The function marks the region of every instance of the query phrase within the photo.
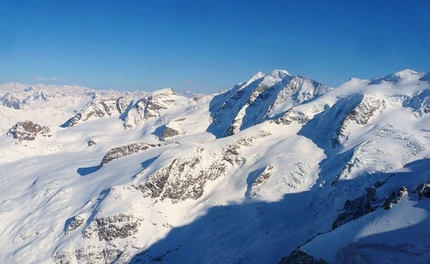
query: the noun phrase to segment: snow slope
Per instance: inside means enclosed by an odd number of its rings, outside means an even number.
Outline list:
[[[8,84],[0,87],[0,263],[297,263],[300,259],[306,263],[387,263],[391,262],[426,263],[430,257],[429,252],[430,174],[430,85],[429,74],[406,70],[371,80],[353,79],[337,88],[331,88],[305,77],[290,75],[287,71],[277,70],[269,74],[258,73],[249,80],[223,93],[211,95],[182,95],[166,89],[150,93],[140,92],[97,91],[81,87]]]

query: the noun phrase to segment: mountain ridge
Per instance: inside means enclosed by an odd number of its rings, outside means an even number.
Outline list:
[[[0,104],[0,215],[3,220],[0,224],[0,261],[10,263],[30,262],[57,263],[294,263],[301,260],[310,263],[339,263],[359,261],[376,262],[399,259],[405,262],[424,263],[428,260],[429,233],[424,227],[430,223],[430,173],[428,169],[430,157],[430,81],[426,79],[429,74],[406,69],[389,75],[368,80],[352,79],[338,87],[332,88],[311,79],[279,70],[266,74],[260,72],[229,90],[214,94],[183,95],[170,89],[148,92],[97,91],[85,88],[57,88],[50,86],[0,85]]]

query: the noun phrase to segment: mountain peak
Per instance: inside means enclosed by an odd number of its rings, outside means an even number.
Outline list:
[[[399,71],[385,76],[373,79],[372,80],[370,84],[376,84],[389,83],[393,84],[404,83],[417,80],[424,76],[426,74],[409,69],[406,69]]]
[[[282,79],[287,76],[291,76],[289,72],[285,70],[276,70],[272,71],[270,75],[274,77],[278,77]]]
[[[253,82],[259,79],[264,77],[265,76],[267,75],[260,71],[258,72],[251,77],[245,84],[246,85],[248,85]]]

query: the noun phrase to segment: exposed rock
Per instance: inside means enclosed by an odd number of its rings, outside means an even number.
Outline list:
[[[145,197],[158,198],[164,199],[168,198],[175,202],[183,201],[189,199],[198,199],[203,195],[204,187],[208,181],[212,181],[225,174],[227,166],[224,163],[214,162],[206,168],[202,167],[201,162],[201,157],[197,156],[179,160],[178,158],[173,159],[169,165],[156,171],[150,175],[145,183],[134,187],[141,190]]]
[[[116,102],[116,107],[118,112],[121,114],[125,113],[126,111],[132,103],[132,100],[128,98],[124,97],[119,97]]]
[[[354,122],[360,125],[366,125],[369,119],[373,116],[375,112],[381,109],[385,104],[383,100],[378,98],[370,97],[366,97],[354,96],[348,100],[348,107],[353,107],[350,111],[347,107],[341,111],[346,111],[347,115],[341,122],[341,123],[332,139],[331,139],[333,147],[339,146],[342,142],[344,138],[348,138],[345,132],[350,122]]]
[[[430,182],[428,183],[426,183],[421,185],[417,188],[419,199],[421,199],[423,197],[430,198]]]
[[[53,257],[54,263],[59,264],[71,264],[72,262],[72,258],[74,258],[73,254],[69,253],[70,252],[56,251]]]
[[[271,177],[274,166],[273,165],[269,165],[259,169],[255,170],[248,174],[248,176],[246,180],[247,185],[247,189],[245,193],[245,197],[249,199],[251,199],[256,196],[258,196],[259,188],[257,188],[267,182],[267,180]]]
[[[107,117],[111,116],[115,114],[122,114],[127,110],[130,102],[126,97],[121,97],[117,99],[95,99],[88,104],[85,109],[68,120],[61,127],[72,127],[80,122],[84,122],[91,119]]]
[[[89,147],[93,146],[97,144],[97,142],[91,139],[89,140],[88,140],[87,144]]]
[[[163,140],[169,137],[172,137],[180,134],[179,133],[178,131],[174,129],[167,126],[167,125],[165,126],[164,127],[163,132],[161,138]]]
[[[82,117],[82,114],[81,113],[77,113],[74,117],[71,118],[62,125],[62,127],[71,127],[77,124],[78,124]]]
[[[286,257],[283,257],[279,264],[329,264],[325,260],[316,258],[299,249],[295,249],[297,250],[292,251],[290,255]]]
[[[127,113],[124,119],[124,128],[130,128],[137,125],[143,124],[146,120],[150,118],[159,117],[162,111],[168,108],[168,106],[175,102],[174,95],[176,95],[172,89],[167,89],[162,91],[144,98],[136,102]]]
[[[112,160],[127,156],[133,154],[143,151],[151,147],[161,147],[161,144],[138,143],[137,143],[134,143],[127,145],[113,148],[106,153],[101,162],[99,166],[99,169],[104,165],[112,161]]]
[[[16,109],[20,109],[22,108],[22,104],[19,99],[15,97],[11,94],[10,93],[6,93],[3,97],[0,98],[0,103],[5,106],[11,108]]]
[[[126,238],[132,236],[138,232],[138,228],[144,220],[143,218],[139,218],[132,215],[122,214],[107,217],[99,217],[94,219],[88,227],[84,230],[83,234],[84,238],[91,238],[95,236],[100,240],[111,241],[115,239],[122,238]]]
[[[16,139],[20,140],[26,140],[31,141],[35,139],[38,134],[39,134],[45,137],[47,136],[50,137],[50,130],[48,127],[39,125],[27,120],[28,121],[20,122],[16,123],[10,130],[9,128],[8,135],[9,135]]]
[[[146,183],[137,187],[139,189],[143,192],[145,197],[149,197],[154,198],[159,197],[163,191],[164,188],[170,175],[170,173],[173,167],[177,161],[179,159],[174,159],[170,164],[169,166],[160,169],[155,172],[156,173],[151,174]]]
[[[219,137],[229,136],[252,126],[274,118],[292,107],[310,100],[321,95],[331,89],[331,88],[309,79],[299,76],[292,76],[284,71],[275,71],[270,74],[266,75],[260,73],[256,75],[247,82],[237,86],[232,90],[217,97],[224,97],[224,102],[215,106],[220,108],[212,113],[213,122],[207,130]]]
[[[372,188],[367,188],[365,194],[353,200],[346,200],[341,214],[337,218],[334,222],[332,226],[332,230],[333,230],[342,225],[356,219],[373,211],[378,207],[373,204],[376,202],[375,196],[376,192],[376,187],[370,187]]]
[[[75,256],[79,263],[127,263],[125,262],[117,262],[116,260],[122,255],[124,251],[120,249],[116,248],[108,248],[98,247],[96,251],[94,251],[94,247],[89,246],[85,248],[81,248],[75,251]]]
[[[242,138],[224,148],[219,160],[215,159],[208,167],[203,165],[201,153],[203,149],[199,148],[195,151],[199,154],[190,157],[180,158],[175,158],[171,160],[169,165],[159,169],[149,175],[144,183],[133,187],[141,190],[145,197],[157,198],[164,199],[168,198],[175,202],[183,201],[189,199],[199,199],[203,194],[204,188],[207,182],[215,180],[226,173],[228,167],[232,165],[239,165],[242,161],[238,154],[241,147],[251,147],[256,139],[268,137],[270,133],[266,131],[260,131],[257,135],[246,138]],[[260,180],[262,181],[269,175],[263,175]]]
[[[299,124],[304,124],[306,123],[311,119],[303,113],[301,112],[296,112],[292,110],[294,109],[291,109],[286,112],[280,117],[269,121],[277,124],[288,125],[294,122],[296,122]]]
[[[348,120],[355,121],[357,124],[362,125],[366,125],[369,119],[373,116],[375,112],[382,108],[384,104],[384,101],[378,98],[370,97],[365,97],[359,105],[353,109],[346,119]]]
[[[145,250],[137,254],[133,257],[133,263],[155,263],[153,262],[159,263],[165,261],[169,261],[169,258],[170,260],[172,254],[180,250],[182,245],[178,245],[178,246],[167,249],[164,253],[158,252],[152,252],[149,250]]]
[[[323,94],[332,89],[325,85],[310,79],[302,76],[296,75],[289,82],[278,94],[275,101],[273,105],[274,106],[285,104],[285,102],[293,102],[293,105],[301,104],[302,103],[308,101],[313,98],[317,97]]]
[[[240,165],[242,162],[238,155],[239,155],[238,149],[239,151],[240,145],[238,144],[231,144],[224,148],[223,147],[222,160],[225,161],[226,161],[232,165],[237,164],[235,165]]]
[[[407,188],[404,185],[397,193],[393,192],[385,202],[383,206],[384,209],[387,210],[392,208],[393,204],[398,204],[400,201],[408,192]]]
[[[406,96],[406,100],[403,103],[403,107],[407,107],[412,108],[418,117],[423,115],[424,114],[429,114],[430,112],[430,89],[426,89],[415,94],[410,98]]]
[[[110,116],[117,111],[116,99],[98,99],[100,100],[95,100],[91,102],[87,109],[84,112],[82,116],[82,121],[86,121],[92,117],[99,118],[105,117],[106,116]]]
[[[72,253],[63,251],[56,251],[53,257],[54,263],[59,264],[82,263],[114,263],[123,264],[128,263],[127,258],[130,256],[125,256],[123,249],[119,249],[112,245],[105,246],[90,246],[79,248]]]
[[[224,148],[223,147],[222,160],[226,161],[232,165],[237,164],[235,165],[239,165],[242,164],[242,160],[239,156],[239,149],[243,146],[248,147],[252,146],[254,142],[256,139],[265,138],[271,135],[271,133],[267,131],[260,131],[257,135],[246,138],[241,138],[232,144],[229,145]]]
[[[273,169],[273,165],[268,165],[264,170],[256,179],[252,184],[252,187],[256,187],[262,184],[267,181],[267,180],[271,175],[271,170]]]
[[[186,127],[190,125],[183,122],[188,119],[184,117],[181,118],[178,118],[174,120],[172,120],[165,125],[161,127],[162,131],[159,136],[161,140],[165,140],[167,138],[185,134],[187,132],[185,132],[187,128]]]
[[[84,223],[85,219],[85,218],[80,215],[78,215],[73,217],[72,217],[67,220],[65,226],[65,235],[69,235],[70,232],[76,229],[82,225]]]

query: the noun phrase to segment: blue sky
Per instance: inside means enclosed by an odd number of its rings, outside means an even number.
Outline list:
[[[0,83],[12,82],[58,84],[77,84],[97,89],[152,90],[168,87],[181,91],[190,90],[198,92],[210,93],[233,87],[236,83],[245,81],[258,71],[268,73],[275,69],[287,69],[291,74],[306,76],[331,86],[337,86],[352,77],[371,78],[388,74],[406,68],[430,73],[430,0],[413,0],[409,1],[387,0],[327,1],[319,0],[249,1],[233,0],[191,1],[187,0],[155,1],[66,1],[37,1],[5,0],[0,2]]]

